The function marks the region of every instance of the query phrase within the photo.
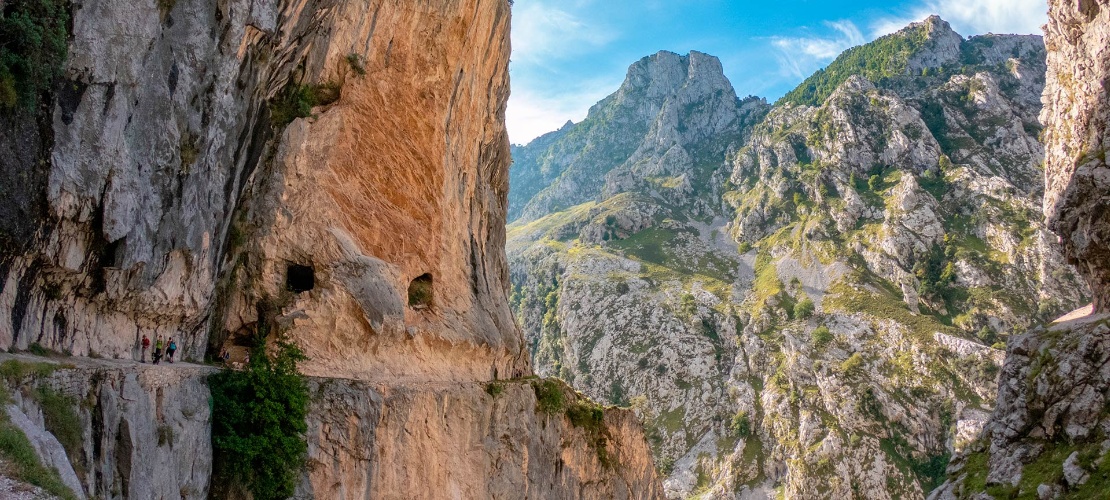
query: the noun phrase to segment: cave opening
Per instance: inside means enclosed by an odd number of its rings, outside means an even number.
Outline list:
[[[286,284],[286,288],[295,293],[300,293],[313,290],[315,284],[314,267],[295,264],[289,264],[287,267]]]
[[[434,292],[433,288],[434,282],[431,274],[425,273],[412,280],[408,288],[408,298],[409,306],[418,309],[427,308],[433,306]]]

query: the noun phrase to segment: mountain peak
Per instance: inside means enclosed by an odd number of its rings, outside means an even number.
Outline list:
[[[661,51],[643,58],[630,66],[620,92],[625,94],[634,93],[643,93],[651,99],[675,94],[691,80],[716,89],[732,89],[731,83],[725,77],[722,64],[717,57],[697,51],[691,51],[685,56],[668,51]]]

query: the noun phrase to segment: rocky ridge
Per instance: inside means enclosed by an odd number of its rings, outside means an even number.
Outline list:
[[[1042,319],[1080,304],[1087,293],[1039,220],[1043,150],[1037,139],[1046,50],[1039,37],[990,35],[965,39],[936,17],[847,53],[774,106],[748,100],[758,111],[729,120],[692,115],[669,121],[663,112],[605,116],[631,133],[600,127],[597,111],[630,92],[634,79],[594,108],[589,118],[515,150],[510,205],[534,208],[528,193],[543,193],[544,207],[569,207],[538,218],[526,208],[510,227],[508,246],[514,301],[539,373],[561,376],[590,396],[633,407],[645,420],[669,497],[763,494],[776,490],[803,498],[922,498],[942,479],[949,456],[972,442],[991,413],[1005,343]],[[670,129],[671,144],[650,149],[652,158],[629,154],[574,168],[607,179],[606,187],[553,202],[535,183],[583,144],[639,142],[640,131]],[[685,121],[720,124],[716,131],[684,138]],[[709,151],[693,169],[676,151]],[[727,101],[736,97],[717,77],[709,77]],[[642,64],[663,59],[656,55],[633,66],[629,75],[645,73]],[[624,169],[637,182],[613,182]],[[517,180],[530,187],[517,194]]]

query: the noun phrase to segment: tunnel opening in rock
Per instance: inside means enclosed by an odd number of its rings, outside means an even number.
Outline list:
[[[433,304],[434,295],[433,284],[434,284],[432,275],[425,273],[412,280],[408,288],[408,302],[410,307],[419,309],[431,307]]]
[[[315,284],[314,267],[295,264],[289,264],[287,268],[286,283],[286,288],[295,293],[300,293],[313,290]]]

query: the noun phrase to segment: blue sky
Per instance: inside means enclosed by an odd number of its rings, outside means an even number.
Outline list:
[[[513,9],[511,80],[512,88],[507,120],[512,143],[526,143],[537,136],[560,127],[566,120],[583,120],[589,107],[618,88],[630,63],[663,49],[683,54],[695,49],[719,57],[739,96],[758,95],[774,101],[846,49],[874,39],[934,13],[946,18],[962,36],[986,33],[1039,33],[1048,16],[1046,0],[731,0],[516,0]]]

